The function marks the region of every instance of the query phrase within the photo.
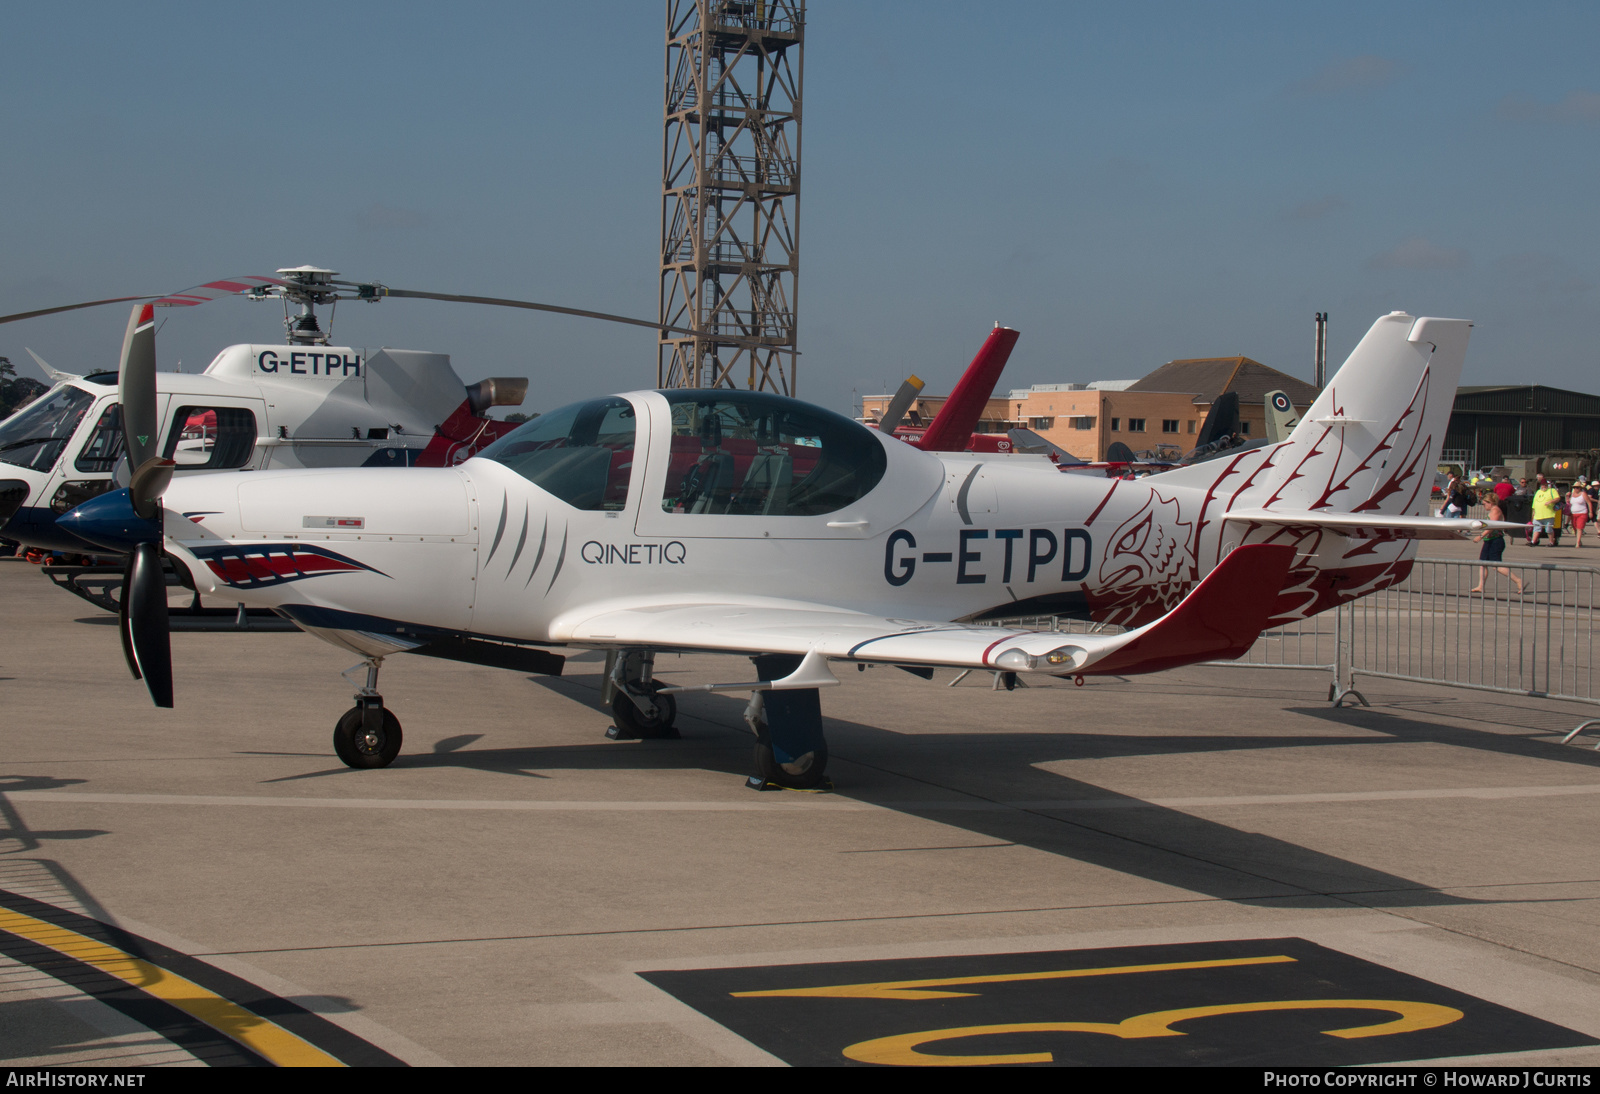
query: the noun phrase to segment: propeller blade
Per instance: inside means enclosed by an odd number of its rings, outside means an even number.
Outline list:
[[[170,483],[177,463],[173,460],[153,457],[142,464],[133,472],[129,486],[130,500],[138,515],[159,524],[161,520],[160,498]]]
[[[118,383],[129,465],[137,470],[156,456],[159,422],[157,407],[154,314],[152,305],[144,304],[132,309],[122,348]]]
[[[132,643],[130,625],[130,593],[132,573],[132,560],[130,556],[125,568],[119,607],[119,634],[126,663],[134,679],[139,680],[143,678],[140,672]]]
[[[136,677],[142,676],[151,697],[157,707],[169,708],[173,706],[172,670],[166,585],[162,567],[162,550],[158,543],[141,543],[131,551],[125,579],[122,614],[125,653],[130,654],[130,665]]]
[[[904,381],[886,408],[876,428],[891,436],[901,423],[906,412],[925,386],[925,382],[913,374]]]

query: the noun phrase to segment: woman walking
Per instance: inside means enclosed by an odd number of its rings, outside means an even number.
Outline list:
[[[1502,560],[1506,541],[1505,532],[1495,528],[1489,528],[1475,537],[1481,541],[1480,562],[1499,564]],[[1502,521],[1504,517],[1498,501],[1491,494],[1486,502],[1488,521]],[[1507,567],[1496,565],[1497,573],[1510,577],[1520,595],[1523,591],[1523,581]],[[1478,584],[1468,591],[1472,593],[1482,593],[1489,566],[1480,565]]]
[[[1573,486],[1568,496],[1568,511],[1576,536],[1576,547],[1581,548],[1584,530],[1590,510],[1590,500],[1584,479],[1580,478]]]

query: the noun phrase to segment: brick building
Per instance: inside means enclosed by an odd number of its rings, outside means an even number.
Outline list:
[[[1136,381],[1097,381],[1086,384],[1040,384],[991,398],[978,428],[982,432],[1001,432],[1013,428],[1029,428],[1084,460],[1104,460],[1110,444],[1121,441],[1137,453],[1181,454],[1194,447],[1199,429],[1216,398],[1227,390],[1239,394],[1242,430],[1251,437],[1264,435],[1264,397],[1269,390],[1284,390],[1301,414],[1308,409],[1317,392],[1313,386],[1246,357],[1174,360]],[[929,421],[943,405],[945,396],[917,398],[907,422]],[[863,398],[863,419],[877,422],[892,396],[884,395]]]

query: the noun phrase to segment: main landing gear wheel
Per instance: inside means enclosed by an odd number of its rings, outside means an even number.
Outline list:
[[[339,759],[348,766],[354,768],[379,768],[388,766],[400,752],[403,741],[402,728],[396,716],[386,708],[381,708],[381,728],[376,727],[369,729],[364,726],[364,708],[357,706],[346,712],[336,725],[333,737],[334,746]]]
[[[649,690],[657,709],[657,715],[653,718],[647,717],[620,687],[613,699],[611,707],[616,726],[632,736],[641,739],[665,738],[677,736],[673,726],[677,712],[675,698],[671,695],[658,694],[658,689],[663,686],[658,681],[644,686],[636,681],[629,686],[635,690]]]
[[[769,739],[763,734],[756,745],[754,755],[757,775],[768,782],[780,786],[798,790],[813,789],[824,784],[829,752],[825,743],[821,743],[813,750],[785,763],[779,763]]]

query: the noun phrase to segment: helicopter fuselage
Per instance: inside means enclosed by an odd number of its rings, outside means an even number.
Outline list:
[[[288,468],[447,466],[463,461],[504,433],[509,424],[480,417],[446,354],[421,351],[311,345],[245,344],[226,347],[201,374],[158,373],[159,453],[178,462],[178,476]],[[33,547],[70,552],[105,553],[59,527],[56,518],[82,502],[119,485],[117,469],[125,454],[116,372],[66,378],[0,425],[0,536]]]

